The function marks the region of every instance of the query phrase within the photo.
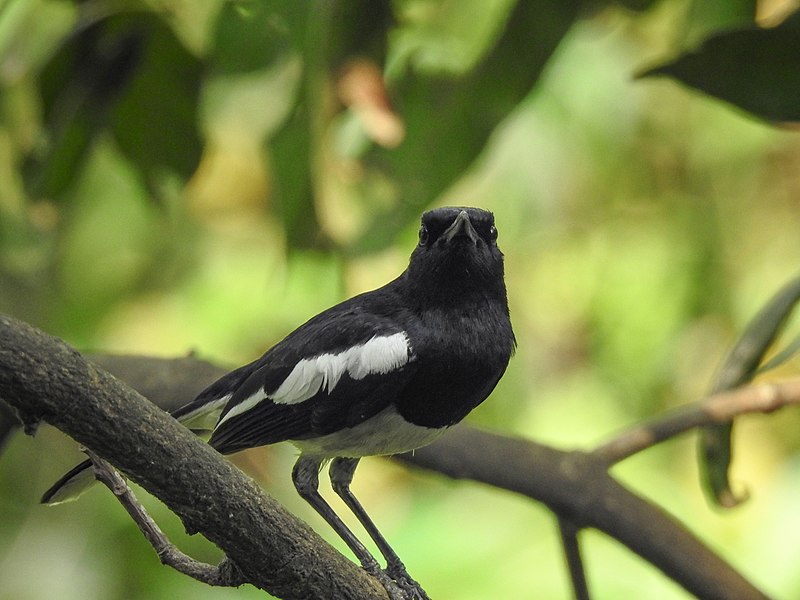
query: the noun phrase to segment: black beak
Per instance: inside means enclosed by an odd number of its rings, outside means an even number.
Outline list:
[[[454,239],[458,237],[466,237],[474,243],[477,243],[479,237],[472,225],[468,214],[465,210],[461,210],[452,224],[444,233],[442,237],[445,243],[449,243]]]

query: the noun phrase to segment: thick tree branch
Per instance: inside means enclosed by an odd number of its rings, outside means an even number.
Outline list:
[[[283,599],[371,598],[386,599],[383,588],[260,489],[238,469],[147,400],[110,375],[84,360],[80,354],[62,342],[8,317],[0,316],[0,397],[15,409],[29,431],[41,421],[49,422],[107,460],[160,499],[182,519],[188,531],[199,532],[220,547],[250,583]]]
[[[673,518],[617,482],[608,472],[608,463],[604,452],[566,452],[521,439],[510,438],[459,425],[433,445],[404,456],[400,460],[456,478],[472,479],[522,494],[545,504],[563,521],[572,523],[577,528],[594,527],[623,543],[699,598],[733,600],[767,598],[763,594]],[[187,401],[224,371],[217,367],[189,358],[173,360],[126,357],[92,357],[158,402],[175,406]],[[715,400],[710,412],[695,405],[687,411],[703,415],[681,429],[747,412],[769,410],[800,397],[800,390],[794,389],[792,399],[779,394],[757,402],[736,402]],[[0,350],[0,397],[5,393],[7,375]],[[642,449],[656,442],[641,443],[642,435],[633,429],[629,436]],[[184,368],[194,369],[189,381],[181,375]],[[634,442],[623,442],[608,447],[625,448]],[[676,426],[667,424],[666,428],[675,434]],[[43,363],[57,367],[61,361]],[[116,463],[123,471],[131,467]]]

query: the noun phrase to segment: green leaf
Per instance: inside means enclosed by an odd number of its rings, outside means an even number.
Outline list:
[[[269,140],[272,198],[286,229],[290,247],[315,247],[328,241],[317,219],[321,189],[332,184],[320,176],[320,166],[332,140],[342,140],[345,127],[353,122],[332,99],[341,66],[354,58],[368,58],[375,66],[387,65],[388,96],[406,128],[406,138],[397,148],[380,148],[355,128],[348,147],[354,149],[345,159],[351,168],[357,162],[360,175],[347,181],[347,195],[363,203],[371,220],[358,227],[352,249],[356,253],[383,248],[465,172],[482,151],[490,135],[530,92],[551,55],[578,16],[579,3],[550,0],[535,3],[498,0],[480,14],[491,15],[495,26],[479,26],[458,7],[442,8],[449,20],[444,34],[431,25],[420,34],[438,42],[439,57],[461,48],[461,70],[431,68],[431,62],[420,61],[421,48],[406,49],[405,62],[386,58],[396,46],[404,24],[394,25],[391,3],[385,1],[355,0],[301,4],[275,0],[247,5],[247,18],[264,21],[279,32],[288,32],[290,39],[284,50],[298,52],[303,60],[304,81],[295,104],[282,127]],[[239,17],[229,7],[223,11],[217,40],[230,40]],[[231,69],[241,49],[220,62]],[[245,43],[250,36],[245,33],[237,43]],[[396,3],[395,10],[401,13],[404,3]],[[465,21],[461,25],[450,22],[456,17]],[[263,46],[265,52],[277,46]]]
[[[153,193],[157,192],[159,178],[166,173],[174,173],[188,179],[198,163],[202,147],[197,127],[197,112],[202,66],[200,61],[186,50],[169,26],[155,13],[138,12],[116,14],[83,28],[78,27],[42,72],[40,82],[45,118],[46,141],[28,160],[25,171],[26,183],[31,195],[59,198],[81,172],[92,146],[101,135],[111,132],[125,155],[138,169],[143,180]]]
[[[260,0],[243,3],[225,2],[216,22],[213,38],[213,69],[216,74],[226,74],[256,71],[267,67],[284,52],[295,50],[292,46],[293,39],[290,20],[286,13],[290,8],[281,1]]]
[[[759,375],[779,367],[787,363],[800,353],[800,335],[798,335],[789,343],[763,364],[759,367],[758,372]]]
[[[618,0],[618,4],[629,10],[638,12],[645,11],[649,9],[655,4],[656,0]]]
[[[190,177],[198,164],[203,146],[198,129],[198,106],[203,66],[200,60],[187,50],[168,26],[154,15],[147,15],[140,21],[132,21],[127,26],[143,35],[141,64],[127,89],[113,109],[110,121],[116,139],[122,151],[139,169],[151,193],[158,195],[159,179],[166,174],[177,174],[183,181]]]
[[[782,330],[790,314],[800,300],[800,276],[784,286],[750,322],[725,359],[711,391],[713,395],[748,383],[758,371],[764,357]],[[747,496],[738,496],[732,491],[729,480],[729,473],[733,455],[731,441],[733,423],[703,428],[699,442],[701,475],[706,489],[721,507],[732,507],[742,502]]]
[[[686,7],[684,40],[689,44],[696,44],[713,34],[744,27],[750,27],[754,25],[757,12],[757,0],[693,0],[688,2]]]
[[[777,122],[800,121],[800,11],[796,11],[779,25],[772,28],[748,27],[721,33],[706,39],[698,50],[682,55],[674,61],[645,71],[640,77],[663,75],[672,77],[691,87],[735,105],[764,119]]]
[[[370,179],[385,188],[387,180],[394,189],[394,201],[382,210],[373,208],[374,218],[365,228],[358,246],[362,250],[384,247],[401,230],[417,219],[421,211],[429,205],[464,173],[480,154],[493,131],[531,91],[547,62],[578,16],[579,3],[557,0],[536,2],[518,1],[508,15],[494,43],[472,69],[463,75],[423,72],[409,68],[392,82],[390,91],[399,113],[405,121],[407,136],[398,147],[391,149],[372,146],[362,159],[371,172]]]
[[[295,46],[302,54],[305,70],[305,80],[296,103],[285,124],[269,141],[275,203],[286,230],[289,247],[304,248],[322,246],[328,242],[317,219],[317,168],[319,148],[324,142],[324,129],[333,116],[329,95],[331,82],[344,62],[351,58],[368,56],[380,64],[384,61],[392,17],[391,6],[387,0],[349,0],[334,2],[323,0],[307,3],[288,2],[284,0],[285,4],[281,11],[295,39]]]

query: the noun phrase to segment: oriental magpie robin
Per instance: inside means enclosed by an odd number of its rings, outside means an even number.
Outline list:
[[[497,234],[492,213],[478,208],[446,207],[423,213],[418,242],[405,272],[379,289],[355,296],[313,317],[252,363],[232,371],[204,390],[196,399],[172,414],[189,428],[212,430],[209,443],[223,454],[287,440],[293,441],[301,453],[291,474],[297,491],[341,536],[367,571],[379,578],[393,598],[401,598],[394,583],[413,598],[427,598],[351,492],[350,484],[360,457],[407,452],[431,442],[464,417],[487,397],[503,374],[514,349],[515,339],[509,318],[502,255],[496,243]],[[360,521],[388,563],[384,570],[318,492],[318,473],[329,458],[332,487]],[[63,502],[88,480],[88,460],[70,471],[42,497],[43,503]]]

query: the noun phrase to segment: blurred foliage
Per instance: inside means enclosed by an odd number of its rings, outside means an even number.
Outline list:
[[[779,70],[797,60],[796,48],[759,53],[746,45],[795,24],[789,0],[535,0],[290,1],[286,0],[0,0],[0,309],[87,349],[171,355],[193,351],[231,367],[250,360],[314,313],[353,293],[379,286],[404,269],[422,209],[443,203],[484,206],[496,213],[519,349],[505,379],[470,421],[565,447],[589,447],[621,427],[675,405],[702,397],[727,350],[757,309],[799,269],[800,137],[763,121],[793,119],[798,69]],[[435,598],[565,598],[569,592],[555,525],[549,513],[507,493],[411,473],[386,461],[366,460],[354,485],[413,573]],[[35,503],[42,490],[79,456],[71,441],[45,427],[34,440],[18,435],[5,447],[0,467],[0,598],[261,597],[251,589],[212,589],[163,568],[113,500],[97,489],[73,505],[46,510]],[[733,512],[712,513],[702,497],[693,443],[676,441],[624,462],[614,472],[681,519],[772,596],[800,596],[797,510],[800,415],[787,411],[736,423],[734,482],[747,481],[753,498]],[[664,576],[603,537],[589,534],[584,551],[596,598],[686,598]],[[340,545],[290,488],[292,449],[277,446],[234,457],[282,502]],[[207,542],[182,535],[180,523],[155,501],[147,500],[157,519],[191,554],[213,562],[219,555]],[[634,74],[679,55],[661,71],[757,114],[756,118],[663,78],[634,79]],[[790,360],[768,376],[797,373]]]
[[[644,75],[669,75],[693,87],[732,103],[744,109],[773,121],[800,121],[800,51],[797,46],[800,35],[800,10],[788,17],[776,26],[767,28],[752,26],[725,32],[711,37],[704,41],[700,49],[681,56],[673,62],[647,71]]]
[[[101,135],[110,135],[126,158],[150,187],[151,196],[156,197],[158,190],[156,183],[161,170],[171,170],[185,179],[194,171],[200,156],[201,141],[196,128],[196,119],[201,71],[200,61],[186,50],[169,26],[153,14],[120,13],[75,29],[40,74],[43,127],[48,138],[29,155],[24,173],[29,194],[34,197],[62,198],[88,159],[87,153]]]
[[[751,382],[757,373],[777,368],[794,357],[800,347],[800,338],[796,338],[775,353],[776,342],[790,316],[800,300],[800,278],[795,278],[784,286],[759,312],[745,328],[721,365],[710,393],[724,392]],[[748,499],[746,494],[738,497],[731,487],[729,479],[732,457],[732,440],[733,422],[703,428],[699,436],[701,455],[701,471],[705,485],[715,502],[724,507],[731,508]],[[773,355],[768,362],[763,359],[772,351]]]

